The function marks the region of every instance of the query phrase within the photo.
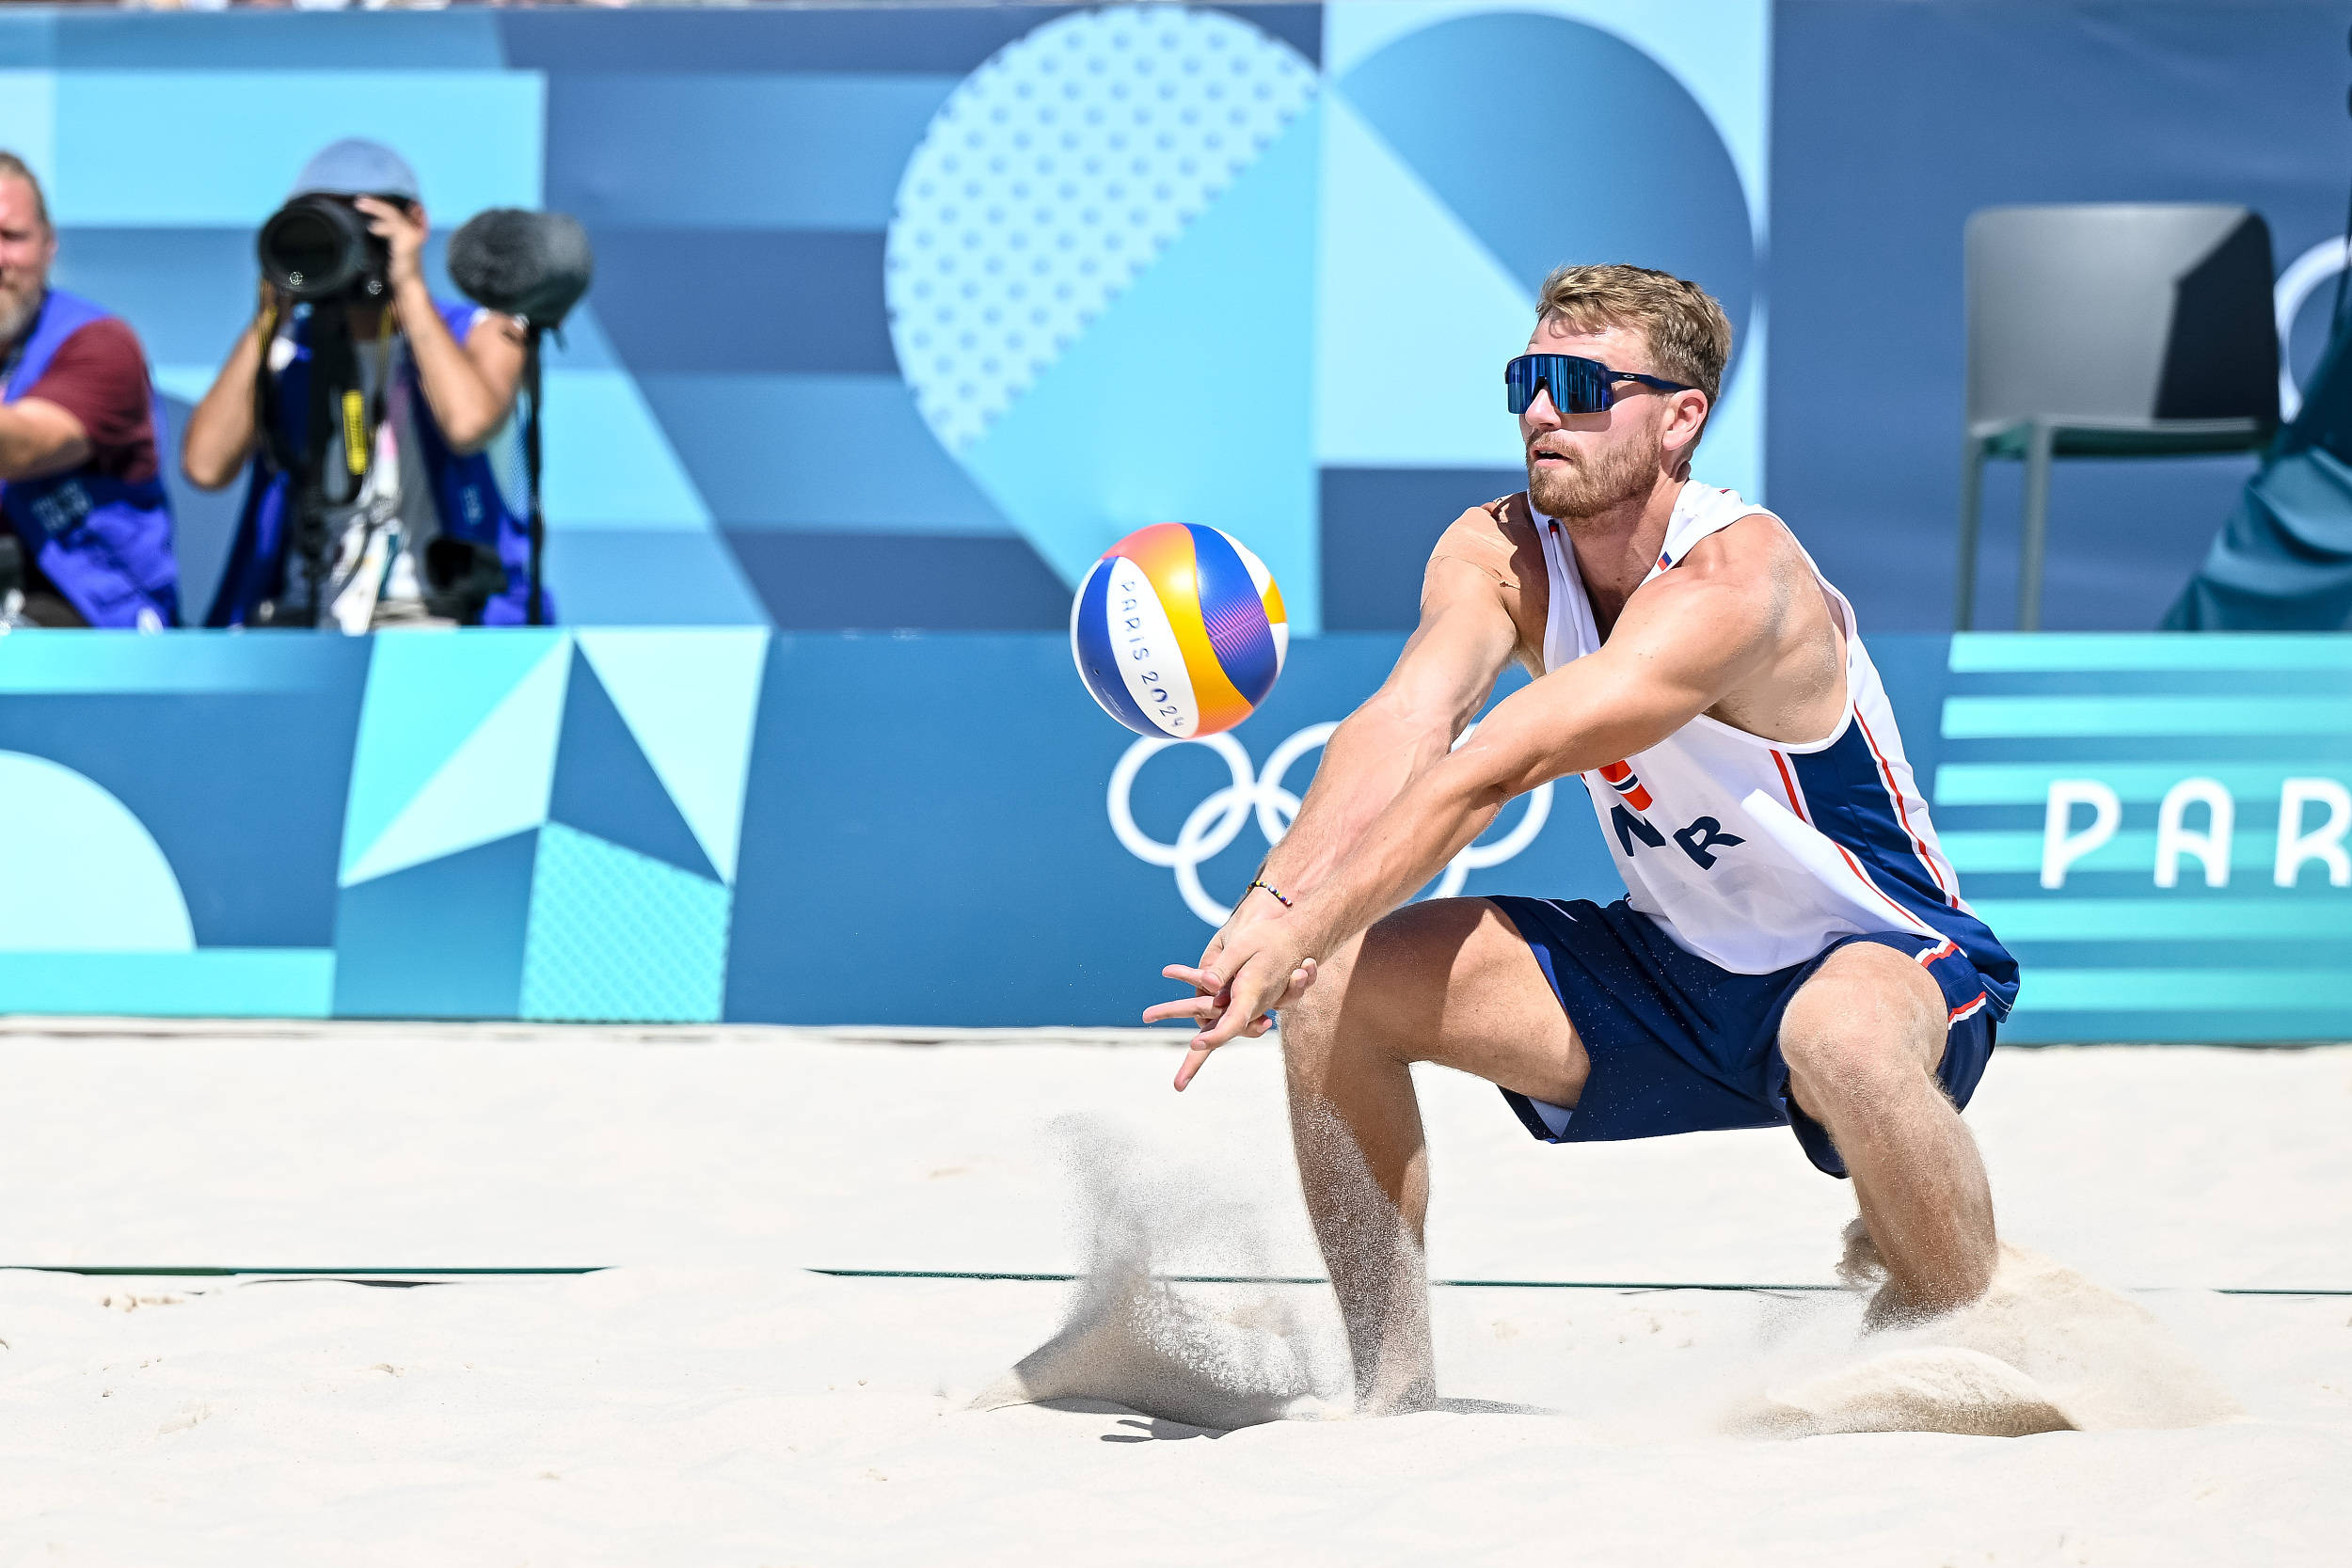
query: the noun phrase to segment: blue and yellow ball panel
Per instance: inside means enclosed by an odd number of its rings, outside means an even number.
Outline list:
[[[1268,608],[1232,540],[1213,528],[1187,527],[1194,546],[1197,602],[1210,644],[1223,671],[1244,701],[1252,708],[1271,690],[1279,667]]]

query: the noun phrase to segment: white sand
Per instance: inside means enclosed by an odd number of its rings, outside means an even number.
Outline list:
[[[2212,1286],[2352,1289],[2352,1052],[2004,1051],[1973,1110],[2009,1237],[2133,1293],[2172,1348],[2246,1407],[2243,1420],[2163,1431],[2119,1425],[2112,1335],[2052,1336],[2043,1317],[1993,1317],[1935,1347],[1948,1392],[1955,1346],[2026,1373],[2092,1430],[2003,1439],[1892,1432],[1786,1440],[1730,1433],[1761,1400],[1835,1407],[1837,1379],[1896,1341],[1855,1349],[1850,1295],[1452,1289],[1435,1292],[1442,1412],[1389,1421],[1277,1422],[1223,1434],[1109,1408],[962,1408],[1063,1323],[1071,1291],[1053,1285],[826,1279],[806,1266],[1065,1270],[1083,1255],[1047,1122],[1069,1112],[1124,1120],[1138,1193],[1170,1195],[1151,1257],[1162,1268],[1316,1273],[1287,1163],[1271,1052],[1229,1051],[1184,1098],[1166,1092],[1174,1051],[1051,1046],[885,1047],[739,1035],[698,1045],[582,1034],[481,1037],[358,1031],[325,1038],[0,1037],[0,1262],[415,1267],[619,1263],[609,1274],[413,1288],[0,1274],[0,1562],[804,1563],[1513,1560],[1978,1564],[2344,1561],[2352,1544],[2352,1299],[2214,1295]],[[1431,1271],[1438,1277],[1830,1283],[1851,1199],[1775,1132],[1557,1150],[1534,1145],[1485,1087],[1436,1074],[1425,1083],[1436,1188]],[[1238,1384],[1329,1380],[1334,1327],[1320,1289],[1207,1287],[1175,1292],[1200,1343],[1251,1349]]]

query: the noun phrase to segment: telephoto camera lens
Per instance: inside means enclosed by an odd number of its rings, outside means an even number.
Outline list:
[[[294,198],[264,223],[256,242],[262,272],[271,283],[294,299],[319,301],[363,290],[370,294],[382,293],[383,243],[369,231],[365,217],[348,203],[331,197],[312,195]]]

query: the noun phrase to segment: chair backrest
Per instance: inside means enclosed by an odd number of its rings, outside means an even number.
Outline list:
[[[1967,418],[1972,428],[2032,418],[2123,425],[2153,425],[2180,420],[2278,419],[2278,356],[2270,238],[2265,220],[2246,208],[2221,205],[2101,204],[1987,209],[1968,220],[1964,241],[1967,336]]]

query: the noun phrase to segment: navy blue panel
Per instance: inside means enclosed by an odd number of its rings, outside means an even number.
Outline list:
[[[1322,65],[1324,13],[1321,4],[1288,3],[1284,4],[1231,4],[1205,8],[1228,13],[1291,45],[1311,63]]]
[[[1525,473],[1518,468],[1324,468],[1319,479],[1324,626],[1333,631],[1409,630],[1417,624],[1421,588],[1428,555],[1444,529],[1464,510],[1525,488]]]
[[[1067,627],[1072,594],[1025,539],[988,536],[805,532],[761,530],[728,530],[725,536],[777,626],[789,629],[888,629],[914,626],[946,630],[1062,629]]]
[[[0,703],[0,749],[41,756],[84,774],[119,799],[156,839],[181,885],[199,945],[324,947],[331,944],[344,805],[368,659],[365,640],[303,638],[300,680],[287,684],[257,657],[252,689],[211,688],[165,693],[11,695]],[[38,832],[40,826],[8,819],[0,832]]]
[[[1997,203],[2217,200],[2249,205],[2270,222],[2280,266],[2343,229],[2345,171],[2344,8],[2301,0],[2252,6],[2217,0],[2149,7],[2030,0],[1960,0],[1898,5],[1779,0],[1773,24],[1772,284],[1768,471],[1771,499],[1857,606],[1865,630],[1949,626],[1963,399],[1962,230],[1969,213]],[[2045,625],[2065,630],[2153,627],[2197,563],[2253,467],[2249,458],[2058,463],[2049,540]],[[1989,469],[1983,626],[2010,625],[2018,466],[1997,463]]]
[[[591,231],[596,260],[594,296],[599,322],[628,367],[634,372],[809,372],[897,373],[883,294],[882,233],[622,228],[601,227]]]
[[[342,890],[338,927],[333,1014],[339,1017],[516,1018],[538,832],[532,830]]]
[[[711,879],[720,879],[583,654],[574,650],[548,810],[548,818]]]
[[[401,70],[497,69],[502,62],[493,16],[481,11],[304,13],[263,10],[219,16],[78,14],[59,29],[56,63],[67,69],[229,70],[247,71],[259,69]]]
[[[969,72],[1008,42],[1069,11],[1061,7],[959,6],[917,11],[893,7],[836,10],[780,8],[568,12],[548,8],[497,11],[509,64],[524,69],[604,71],[620,65],[638,71],[772,71]]]

